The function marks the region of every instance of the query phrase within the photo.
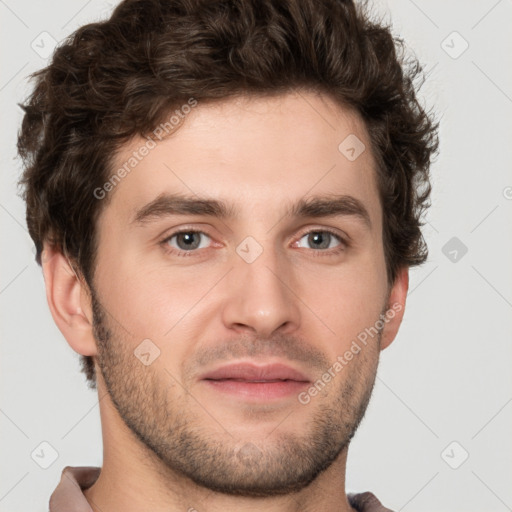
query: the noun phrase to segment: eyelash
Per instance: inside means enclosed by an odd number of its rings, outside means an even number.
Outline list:
[[[328,233],[336,238],[340,242],[340,246],[333,249],[320,250],[310,249],[313,252],[314,256],[329,256],[336,255],[346,250],[350,245],[347,240],[342,237],[336,232],[326,228],[321,229],[314,229],[301,233],[297,241],[301,240],[306,235],[313,233]],[[177,230],[165,237],[160,243],[166,253],[181,257],[189,257],[197,254],[198,250],[184,251],[169,247],[168,243],[172,238],[181,233],[197,233],[207,235],[209,238],[213,238],[204,231],[184,228],[186,229]]]

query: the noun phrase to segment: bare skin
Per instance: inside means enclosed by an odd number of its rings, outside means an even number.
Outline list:
[[[102,426],[104,462],[98,481],[84,493],[94,511],[251,511],[351,511],[345,492],[345,473],[348,445],[366,408],[375,378],[380,352],[394,340],[403,316],[408,285],[408,269],[402,269],[392,286],[388,287],[382,237],[382,214],[369,138],[361,118],[326,97],[304,92],[269,98],[239,98],[195,107],[177,131],[157,144],[115,188],[98,222],[99,246],[94,281],[94,298],[61,253],[46,245],[43,265],[49,305],[58,327],[77,354],[95,356]],[[261,394],[253,392],[255,382],[236,384],[232,389],[204,377],[225,363],[284,364],[305,377],[280,388],[271,382],[260,382]],[[237,212],[235,216],[222,218],[207,212],[153,216],[137,223],[135,214],[164,192],[223,201]],[[296,216],[289,213],[301,199],[332,198],[336,196],[352,196],[366,209],[368,221],[355,213]],[[372,327],[388,311],[394,311],[353,357],[345,357],[360,333]],[[353,162],[337,148],[351,133],[367,147]],[[117,154],[114,169],[121,166],[146,140],[137,137]],[[315,393],[311,388],[330,369],[330,375]],[[134,355],[143,352],[147,365]],[[179,228],[190,234],[174,236]],[[334,368],[341,355],[344,364]]]

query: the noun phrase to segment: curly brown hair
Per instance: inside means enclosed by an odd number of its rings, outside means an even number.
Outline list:
[[[26,216],[29,232],[36,245],[36,261],[40,264],[44,240],[58,248],[72,260],[92,291],[97,247],[95,233],[97,218],[109,199],[99,200],[93,192],[110,178],[115,151],[136,135],[146,136],[173,110],[193,97],[199,102],[221,100],[240,95],[275,95],[302,89],[330,95],[339,105],[355,109],[366,123],[378,169],[378,185],[383,214],[383,239],[389,284],[393,283],[400,268],[424,263],[428,250],[421,234],[422,216],[428,207],[431,188],[429,173],[430,162],[438,147],[438,125],[432,115],[424,110],[416,97],[415,82],[419,79],[418,90],[424,82],[424,73],[416,57],[406,56],[404,44],[382,20],[374,21],[366,3],[356,4],[350,0],[123,0],[108,20],[82,26],[58,46],[49,65],[31,76],[35,81],[34,90],[22,107],[25,113],[18,139],[18,150],[25,166],[20,182],[27,208]],[[81,357],[82,366],[91,387],[96,387],[92,357]]]

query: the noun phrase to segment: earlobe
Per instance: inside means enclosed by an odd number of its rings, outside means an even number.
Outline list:
[[[402,267],[399,271],[391,289],[389,296],[385,324],[382,333],[380,348],[383,350],[389,346],[396,337],[404,315],[409,282],[409,278],[408,267]]]
[[[67,258],[59,250],[52,248],[49,244],[45,244],[41,262],[45,281],[47,301],[53,318],[57,326],[73,350],[78,353],[85,356],[96,356],[96,345],[92,330],[92,320],[90,294],[87,285],[79,279]]]

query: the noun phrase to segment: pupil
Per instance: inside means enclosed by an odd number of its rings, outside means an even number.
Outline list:
[[[317,248],[328,248],[329,246],[329,236],[330,236],[327,232],[325,237],[321,232],[316,232],[311,234],[310,235],[310,241],[312,244],[317,246]]]
[[[179,248],[183,248],[187,249],[196,248],[199,244],[197,240],[193,241],[195,236],[197,239],[196,233],[189,232],[191,233],[183,233],[178,236],[178,245],[182,247]]]

